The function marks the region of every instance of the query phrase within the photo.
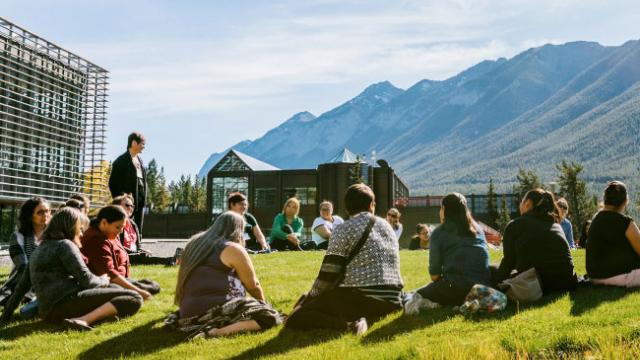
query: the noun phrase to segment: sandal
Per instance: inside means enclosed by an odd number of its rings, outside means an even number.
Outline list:
[[[188,337],[187,340],[205,339],[209,339],[214,338],[219,336],[216,334],[210,334],[210,331],[214,330],[218,330],[215,328],[211,328],[207,330],[202,330],[195,332]]]
[[[68,329],[82,331],[90,331],[94,330],[94,328],[78,320],[74,319],[64,319],[63,321],[63,325]]]

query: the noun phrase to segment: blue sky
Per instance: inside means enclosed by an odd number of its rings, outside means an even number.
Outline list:
[[[398,87],[406,88],[423,79],[445,79],[482,60],[510,57],[533,46],[579,40],[597,41],[605,45],[619,45],[628,40],[640,38],[640,1],[592,0],[508,0],[342,1],[324,0],[298,1],[48,1],[2,0],[1,16],[105,68],[110,71],[110,101],[107,158],[112,160],[126,148],[126,135],[133,130],[142,131],[148,139],[144,157],[147,162],[154,157],[164,168],[169,181],[183,174],[195,174],[209,155],[245,139],[255,139],[296,113],[305,110],[320,115],[356,95],[371,83],[388,80]]]

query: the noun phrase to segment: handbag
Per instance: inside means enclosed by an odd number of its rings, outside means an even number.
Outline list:
[[[532,268],[520,273],[514,277],[506,280],[499,284],[499,288],[503,289],[506,288],[506,295],[510,300],[522,302],[533,302],[539,300],[543,295],[541,285],[535,268]]]
[[[320,273],[314,284],[314,288],[320,288],[321,292],[312,296],[310,292],[301,296],[295,304],[292,313],[305,304],[310,299],[317,296],[321,293],[337,288],[344,279],[346,272],[346,267],[360,251],[369,236],[376,219],[375,214],[369,221],[359,240],[346,258],[338,255],[326,255],[321,266]]]

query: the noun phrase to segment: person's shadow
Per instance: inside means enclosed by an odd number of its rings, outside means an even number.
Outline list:
[[[584,285],[575,290],[570,293],[570,298],[572,302],[572,306],[570,312],[572,316],[580,316],[585,313],[596,308],[606,302],[611,302],[619,300],[632,293],[635,290],[619,287],[595,285]]]
[[[44,322],[45,321],[25,322],[20,320],[14,315],[11,321],[5,322],[0,322],[0,339],[7,341],[16,340],[24,336],[29,336],[35,332],[52,333],[60,332],[61,330],[60,326]]]
[[[447,307],[438,309],[421,311],[420,315],[414,316],[406,316],[401,313],[397,313],[396,318],[390,322],[366,334],[361,341],[365,344],[368,344],[391,341],[396,337],[413,331],[417,329],[425,328],[461,315],[457,312],[453,312],[450,307]]]
[[[279,333],[269,340],[262,344],[230,358],[231,360],[250,359],[254,359],[271,355],[281,355],[293,350],[322,343],[336,339],[344,335],[344,333],[332,330],[297,331],[283,328]]]
[[[156,352],[164,348],[168,348],[184,341],[186,335],[160,327],[154,327],[157,323],[162,321],[163,318],[158,318],[150,321],[129,331],[97,344],[91,348],[78,355],[79,359],[123,358],[134,355],[142,355]]]

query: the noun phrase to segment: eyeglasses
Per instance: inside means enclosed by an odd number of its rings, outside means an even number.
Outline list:
[[[125,204],[123,205],[126,209],[127,208],[133,209],[134,207],[134,205],[132,204]]]
[[[319,210],[324,211],[331,211],[331,209],[329,208],[322,208]]]

